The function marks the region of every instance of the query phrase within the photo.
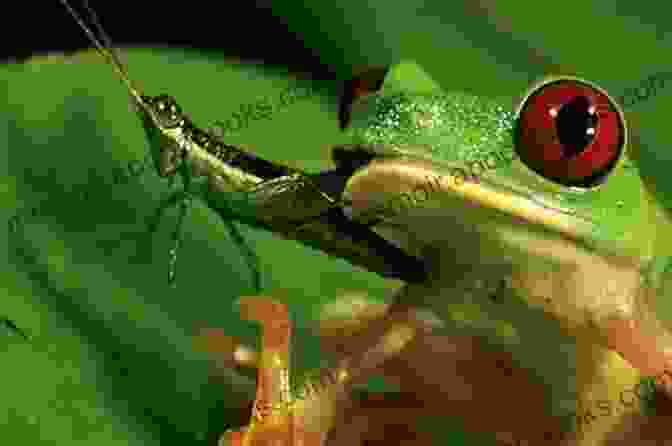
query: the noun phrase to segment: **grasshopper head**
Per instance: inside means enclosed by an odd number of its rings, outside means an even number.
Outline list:
[[[134,98],[138,106],[137,112],[141,119],[150,144],[151,153],[157,173],[162,177],[171,176],[176,172],[184,149],[180,144],[183,127],[186,121],[181,109],[174,98],[168,95],[150,96],[144,96]]]
[[[171,129],[179,127],[183,122],[184,119],[181,108],[173,97],[164,94],[157,96],[141,96],[144,106],[142,112],[144,114],[150,115],[155,124],[162,129]]]
[[[150,142],[152,154],[157,171],[160,176],[165,177],[172,175],[176,172],[182,153],[182,131],[185,121],[181,110],[175,99],[167,95],[151,96],[142,95],[138,89],[134,86],[120,57],[112,46],[111,40],[104,30],[96,13],[89,5],[88,1],[84,0],[84,6],[89,16],[89,21],[93,26],[89,26],[82,15],[73,9],[67,0],[60,1],[89,38],[99,52],[113,68],[117,75],[127,88],[138,113],[141,119]],[[94,28],[98,34],[94,33]]]

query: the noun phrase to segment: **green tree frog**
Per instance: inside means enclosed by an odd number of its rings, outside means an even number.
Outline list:
[[[669,221],[646,189],[627,146],[629,132],[621,108],[602,88],[572,77],[544,78],[531,88],[515,111],[503,103],[458,93],[438,93],[433,80],[414,63],[401,63],[388,72],[380,92],[354,102],[350,116],[348,152],[354,157],[363,152],[376,155],[350,178],[343,196],[351,205],[346,212],[354,219],[379,215],[373,230],[428,264],[430,278],[422,283],[407,284],[395,297],[396,306],[429,306],[456,333],[469,333],[512,353],[522,367],[533,370],[547,381],[552,413],[562,416],[593,407],[597,400],[617,401],[622,390],[637,383],[642,376],[658,376],[658,383],[669,392],[672,367],[672,345],[665,292],[669,292]],[[599,445],[627,411],[604,416],[576,430],[577,445]],[[402,86],[413,78],[416,92]]]
[[[353,221],[366,221],[375,232],[427,266],[427,280],[408,282],[397,291],[387,314],[403,314],[406,310],[427,307],[440,319],[441,342],[425,350],[416,369],[416,381],[444,375],[448,382],[456,371],[439,349],[464,335],[512,356],[515,373],[529,372],[543,381],[547,413],[555,419],[569,419],[572,425],[543,437],[548,444],[605,445],[628,429],[622,424],[639,415],[643,404],[620,404],[626,391],[637,388],[643,376],[657,376],[660,390],[670,392],[672,341],[669,334],[665,293],[669,288],[667,241],[669,224],[636,170],[636,157],[628,151],[628,128],[621,108],[605,91],[587,81],[570,77],[546,78],[533,85],[515,110],[499,102],[460,93],[443,93],[421,68],[410,61],[372,74],[385,79],[380,90],[369,95],[365,76],[361,76],[350,106],[341,114],[347,124],[346,143],[333,149],[337,165],[354,167],[343,192],[344,212]],[[229,437],[236,445],[248,441],[271,444],[257,426]],[[502,377],[512,371],[491,361],[482,380],[505,383]],[[289,445],[291,436],[276,429],[272,440]],[[457,405],[464,396],[455,388],[455,397],[446,396],[445,406]],[[535,398],[524,393],[516,403],[525,405]],[[489,402],[481,396],[477,403],[483,406],[503,404]],[[343,341],[354,334],[346,329],[338,337]],[[508,444],[533,444],[511,437]],[[291,413],[275,414],[286,422]],[[394,380],[397,369],[384,372]],[[528,430],[542,429],[534,423]]]

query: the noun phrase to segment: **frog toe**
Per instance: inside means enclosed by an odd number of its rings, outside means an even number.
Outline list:
[[[227,335],[223,329],[217,328],[199,328],[197,327],[193,342],[195,351],[207,353],[215,358],[218,366],[229,368],[239,368],[250,369],[258,367],[259,353],[251,347],[242,343],[239,338]]]
[[[665,395],[672,400],[672,350],[669,349],[664,352],[665,358],[665,367],[664,371],[656,376],[655,382],[657,389]]]
[[[672,373],[672,357],[670,353],[660,348],[660,343],[657,337],[647,332],[637,320],[624,316],[615,316],[605,321],[604,328],[608,347],[617,352],[644,376],[658,376]]]

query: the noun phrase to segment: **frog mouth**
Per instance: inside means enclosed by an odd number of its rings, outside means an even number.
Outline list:
[[[475,179],[457,178],[449,172],[427,162],[392,159],[373,160],[349,178],[344,195],[350,205],[344,209],[344,214],[355,221],[374,221],[372,227],[386,239],[409,255],[431,262],[426,256],[426,248],[438,243],[460,245],[462,250],[477,250],[483,243],[483,234],[491,228],[504,228],[513,232],[533,229],[544,233],[544,237],[556,237],[580,244],[589,244],[594,240],[595,224],[590,220],[542,199],[523,187],[492,176]]]

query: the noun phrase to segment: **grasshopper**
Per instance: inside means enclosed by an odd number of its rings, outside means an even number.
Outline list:
[[[408,280],[423,280],[424,268],[422,262],[407,255],[371,230],[367,225],[352,221],[345,216],[333,195],[341,194],[347,179],[357,166],[341,161],[336,169],[315,175],[262,159],[242,148],[224,143],[215,133],[198,128],[181,109],[175,99],[169,95],[145,96],[135,88],[94,11],[84,2],[93,24],[100,35],[100,40],[66,0],[60,0],[102,55],[111,64],[128,89],[150,142],[151,153],[158,175],[173,180],[177,174],[182,179],[183,189],[166,198],[159,206],[150,227],[153,232],[165,210],[176,205],[180,207],[179,219],[173,237],[174,244],[170,252],[169,282],[174,284],[181,229],[192,200],[198,196],[222,218],[254,267],[254,251],[249,249],[242,236],[231,223],[232,219],[254,226],[268,229],[334,255],[348,259],[354,264],[390,277],[403,277]],[[260,280],[256,274],[255,288],[260,289]]]

